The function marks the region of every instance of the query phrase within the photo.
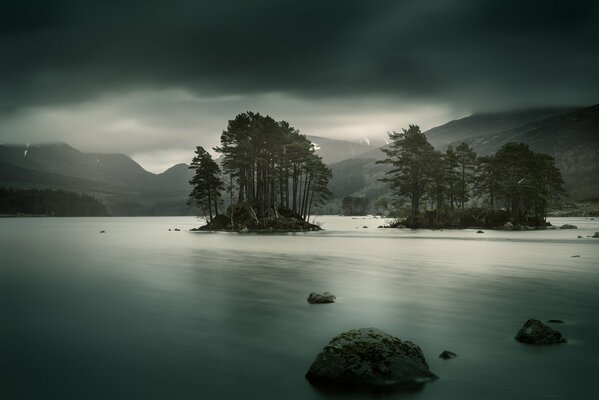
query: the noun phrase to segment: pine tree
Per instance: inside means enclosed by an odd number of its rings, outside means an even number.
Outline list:
[[[220,177],[220,168],[217,163],[213,160],[210,154],[202,147],[198,146],[195,151],[195,155],[189,167],[191,169],[195,170],[195,174],[190,182],[192,186],[192,191],[189,196],[191,201],[204,210],[204,215],[211,221],[214,217],[218,216],[218,204],[220,203],[221,191],[224,190],[224,185]]]
[[[459,181],[457,193],[457,198],[459,206],[463,211],[465,203],[469,200],[470,194],[470,186],[473,181],[474,171],[476,164],[477,156],[476,154],[469,145],[463,142],[456,148],[455,152],[457,160],[457,164],[459,177]]]
[[[396,195],[407,198],[411,205],[411,226],[418,226],[420,219],[421,202],[426,193],[427,187],[430,181],[430,160],[434,153],[433,147],[428,141],[417,125],[410,125],[408,129],[402,129],[402,132],[395,132],[388,134],[391,141],[389,149],[381,148],[387,156],[385,160],[376,162],[392,165],[392,169],[385,174],[389,176],[380,180],[388,182]]]

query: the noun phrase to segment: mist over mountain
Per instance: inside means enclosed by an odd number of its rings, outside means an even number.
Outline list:
[[[378,148],[378,146],[365,143],[364,141],[360,142],[355,142],[343,140],[333,139],[310,135],[306,135],[307,139],[311,141],[314,145],[316,154],[322,157],[325,164],[330,164],[366,153],[370,150]]]
[[[84,153],[64,143],[32,145],[0,145],[0,186],[24,188],[47,188],[69,190],[93,195],[105,203],[112,215],[188,215],[197,212],[186,205],[192,172],[185,163],[176,164],[159,175],[149,172],[125,154]],[[527,143],[534,151],[552,155],[561,169],[571,200],[599,196],[599,104],[588,108],[573,109],[569,108],[537,109],[475,115],[448,122],[425,133],[436,148],[443,150],[450,144],[456,145],[464,141],[470,144],[479,155],[494,153],[505,143],[512,141]],[[334,172],[329,186],[335,198],[323,212],[336,212],[341,198],[351,195],[367,197],[372,200],[389,193],[388,185],[378,181],[389,167],[375,163],[384,158],[384,153],[376,145],[309,135],[308,139],[314,143],[316,152]]]

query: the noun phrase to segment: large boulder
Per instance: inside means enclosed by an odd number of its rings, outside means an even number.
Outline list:
[[[344,332],[333,338],[317,357],[306,374],[306,378],[313,384],[344,387],[381,388],[395,388],[419,386],[438,377],[431,372],[420,347],[409,341],[403,341],[386,333],[374,328],[362,328]]]
[[[540,321],[533,319],[529,319],[519,331],[515,337],[516,340],[522,343],[531,344],[552,344],[563,343],[567,341],[562,335],[561,333],[551,328]]]

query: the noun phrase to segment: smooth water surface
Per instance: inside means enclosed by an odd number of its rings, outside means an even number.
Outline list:
[[[0,219],[0,397],[8,399],[326,399],[333,398],[436,399],[599,399],[596,380],[599,370],[599,240],[586,237],[599,230],[599,222],[585,218],[554,218],[553,224],[574,223],[580,229],[517,232],[458,230],[446,231],[377,229],[385,221],[371,218],[318,217],[326,232],[287,234],[192,233],[187,230],[201,224],[196,218],[41,218]],[[373,326],[420,345],[433,372],[441,377],[418,392],[382,394],[356,393],[330,394],[315,390],[303,377],[316,355],[334,335],[348,329]],[[565,320],[565,325],[555,325],[570,341],[566,345],[536,347],[520,344],[512,338],[528,318]],[[309,305],[305,299],[311,291],[331,291],[339,297],[334,305]],[[447,348],[460,356],[445,362],[436,356]]]

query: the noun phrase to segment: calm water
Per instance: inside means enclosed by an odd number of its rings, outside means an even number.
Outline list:
[[[314,390],[303,376],[314,358],[331,337],[347,329],[372,326],[421,345],[432,371],[442,377],[419,392],[378,395],[386,399],[599,399],[599,239],[585,238],[599,229],[599,222],[585,218],[553,219],[554,224],[573,223],[580,229],[530,232],[420,231],[377,229],[382,220],[320,217],[325,233],[269,235],[187,232],[200,223],[194,218],[120,218],[0,219],[0,397],[8,399],[297,399],[370,398],[373,394],[333,395]],[[517,343],[512,337],[527,318],[566,320],[566,324],[558,327],[570,340],[570,344],[553,347],[531,347]],[[304,301],[310,291],[331,291],[339,296],[336,304],[311,306]],[[447,362],[436,357],[445,348],[461,355]]]

